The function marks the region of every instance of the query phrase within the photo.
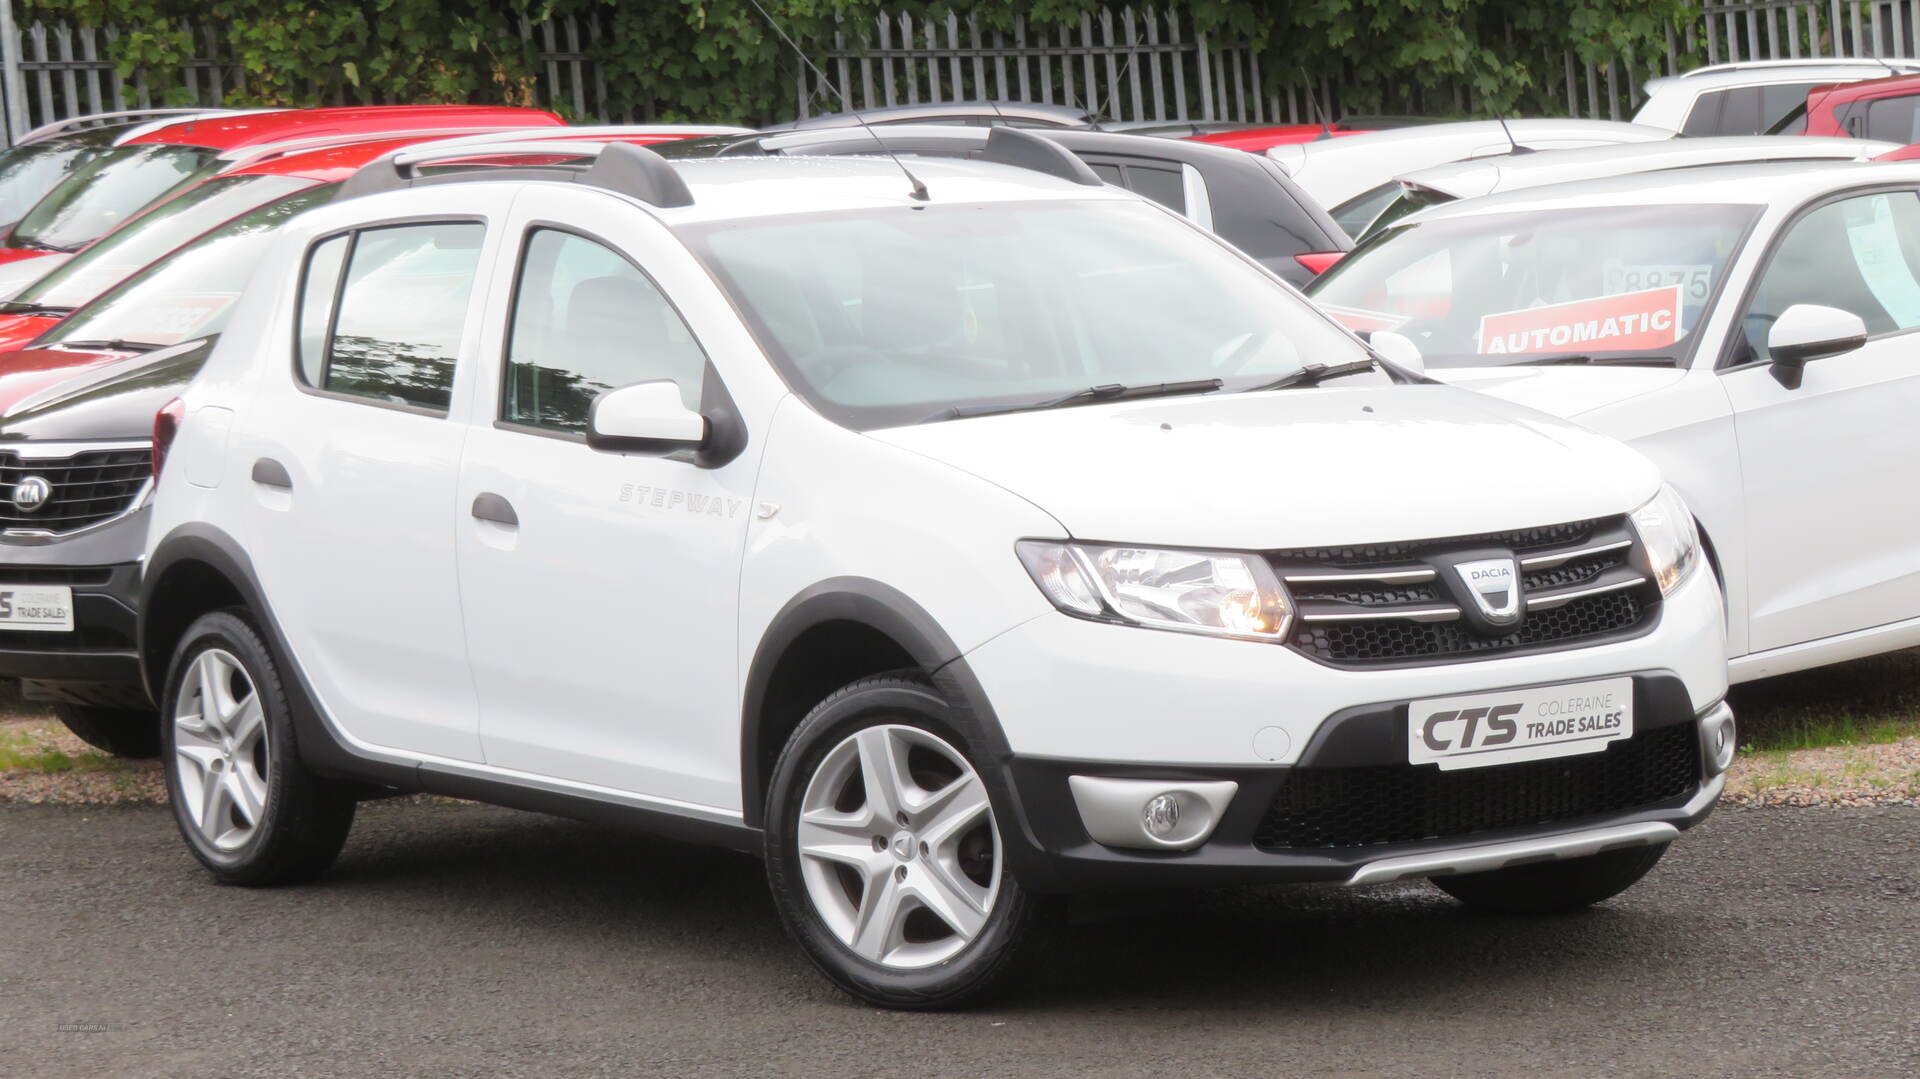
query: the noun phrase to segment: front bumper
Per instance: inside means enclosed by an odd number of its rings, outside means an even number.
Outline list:
[[[1410,775],[1433,767],[1408,765],[1404,746],[1405,702],[1352,709],[1330,718],[1307,751],[1292,765],[1255,768],[1180,767],[1013,757],[1001,774],[1002,837],[1017,876],[1034,890],[1058,892],[1138,886],[1199,886],[1262,882],[1330,882],[1352,884],[1485,870],[1518,863],[1581,856],[1619,847],[1666,842],[1707,817],[1725,783],[1713,752],[1718,731],[1730,731],[1730,712],[1722,701],[1696,712],[1680,679],[1665,671],[1635,673],[1635,738],[1612,744],[1608,753],[1644,737],[1692,747],[1686,772],[1674,775],[1655,799],[1622,804],[1545,789],[1563,775],[1570,790],[1588,791],[1592,782],[1575,776],[1605,753],[1465,771],[1482,790],[1508,785],[1534,815],[1521,824],[1496,794],[1489,819],[1501,818],[1495,827],[1476,827],[1469,807],[1437,803],[1396,817],[1387,842],[1364,842],[1365,827],[1327,846],[1286,846],[1284,830],[1275,827],[1289,782],[1306,775]],[[1107,846],[1092,839],[1072,792],[1072,776],[1167,780],[1179,784],[1232,783],[1236,789],[1205,842],[1190,850],[1151,850]],[[1356,797],[1351,813],[1379,820],[1377,802]]]
[[[140,674],[135,607],[140,575],[139,563],[96,566],[27,565],[0,561],[0,584],[65,585],[72,588],[75,629],[66,632],[0,631],[0,677],[14,677],[30,684],[27,692],[34,697],[116,708],[149,707]]]

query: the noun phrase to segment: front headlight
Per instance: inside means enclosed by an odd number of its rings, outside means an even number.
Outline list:
[[[1657,495],[1629,516],[1641,541],[1663,595],[1669,594],[1686,579],[1700,559],[1699,540],[1693,517],[1682,499],[1671,487],[1663,484]]]
[[[1291,613],[1288,595],[1264,559],[1252,554],[1022,540],[1016,544],[1017,554],[1044,594],[1061,611],[1089,619],[1247,639],[1274,640],[1285,637]]]

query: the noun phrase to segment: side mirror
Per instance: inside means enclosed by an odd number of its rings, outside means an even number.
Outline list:
[[[709,435],[708,419],[684,405],[677,384],[664,379],[632,384],[604,392],[595,399],[589,409],[587,437],[588,446],[600,450],[658,455],[704,447]]]
[[[1768,349],[1774,377],[1787,389],[1797,389],[1801,384],[1804,365],[1813,360],[1840,355],[1862,347],[1868,335],[1864,321],[1857,314],[1824,305],[1796,304],[1787,308],[1774,323],[1768,334]]]
[[[1393,331],[1377,330],[1368,335],[1368,343],[1376,353],[1393,364],[1416,375],[1424,375],[1426,370],[1423,356],[1419,348],[1410,338]]]

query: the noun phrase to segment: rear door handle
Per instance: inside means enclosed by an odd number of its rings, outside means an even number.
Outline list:
[[[472,516],[477,519],[494,523],[508,527],[518,527],[518,517],[511,504],[502,496],[489,492],[483,492],[474,499],[471,509]]]
[[[265,457],[256,460],[252,466],[251,477],[254,482],[266,486],[290,491],[293,485],[291,477],[285,466],[277,460]]]

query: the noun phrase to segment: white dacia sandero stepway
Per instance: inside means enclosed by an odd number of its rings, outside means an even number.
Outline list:
[[[891,1007],[953,1006],[1004,976],[1046,896],[1115,886],[1428,878],[1471,907],[1545,913],[1599,901],[1635,883],[1713,804],[1733,750],[1720,599],[1686,509],[1636,453],[1574,425],[1400,372],[1249,259],[1173,214],[1109,186],[1044,139],[1000,128],[979,160],[731,159],[675,164],[619,141],[441,143],[399,152],[356,175],[340,198],[285,225],[201,374],[158,418],[158,482],[141,596],[140,650],[164,723],[170,792],[186,843],[219,881],[261,885],[312,877],[336,858],[361,797],[422,790],[584,817],[610,817],[763,854],[779,912],[812,961],[852,994]]]

